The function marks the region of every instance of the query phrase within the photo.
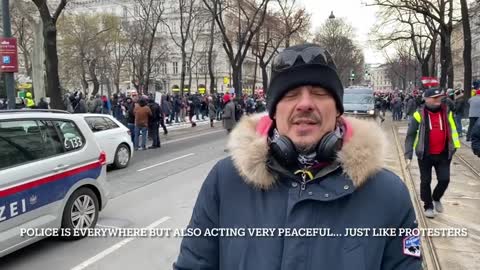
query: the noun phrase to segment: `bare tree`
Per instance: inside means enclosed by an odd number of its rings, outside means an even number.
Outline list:
[[[376,38],[376,42],[382,50],[400,41],[410,41],[414,51],[415,55],[421,66],[422,76],[431,76],[429,64],[434,54],[436,41],[438,34],[438,26],[431,22],[424,15],[418,14],[409,10],[405,11],[397,8],[384,8],[379,11],[378,17],[380,19],[372,32]]]
[[[289,38],[290,34],[284,32],[281,26],[281,22],[276,14],[270,13],[266,17],[262,30],[258,32],[255,42],[253,46],[253,53],[258,60],[258,63],[262,71],[262,76],[263,88],[264,90],[268,89],[268,78],[267,68],[274,56],[278,53],[278,48],[282,45],[283,41]]]
[[[192,30],[195,26],[194,20],[195,21],[199,13],[199,5],[197,0],[178,0],[178,6],[173,10],[171,15],[178,14],[178,21],[176,17],[171,18],[170,22],[164,21],[167,26],[172,39],[177,47],[180,49],[181,55],[181,67],[180,88],[180,92],[182,96],[183,94],[185,82],[186,70],[188,65],[191,58],[187,56],[187,43],[190,39],[190,35],[192,34]],[[179,20],[179,28],[176,27]]]
[[[111,53],[109,49],[112,38],[112,32],[119,25],[119,21],[110,15],[93,16],[91,15],[78,15],[65,17],[58,23],[59,34],[62,38],[62,47],[63,57],[62,61],[66,64],[67,73],[71,70],[76,70],[80,73],[81,83],[85,93],[88,88],[88,81],[92,82],[93,88],[92,95],[96,95],[99,91],[100,85],[104,80],[100,81],[97,74],[105,75],[105,70],[108,65],[105,63],[105,59],[110,57]],[[87,81],[87,73],[89,78]]]
[[[242,91],[242,66],[244,61],[251,46],[253,39],[262,26],[267,12],[268,3],[272,0],[251,1],[253,0],[235,0],[231,1],[221,0],[202,0],[215,19],[223,40],[223,47],[229,60],[232,70],[233,83],[236,95],[241,97]]]
[[[211,94],[213,93],[216,86],[215,80],[215,76],[214,65],[216,59],[215,59],[213,50],[215,42],[216,34],[215,28],[216,24],[215,16],[212,16],[212,18],[210,24],[209,39],[208,56],[208,71],[210,79],[210,85],[209,89]],[[217,6],[216,4],[212,6],[212,10],[210,10],[212,14],[217,14]]]
[[[134,78],[133,83],[136,89],[143,93],[148,93],[152,70],[157,63],[166,54],[165,46],[157,36],[159,25],[163,19],[164,13],[164,1],[160,0],[134,0],[140,9],[140,11],[136,20],[130,24],[127,31],[132,35],[128,37],[135,41],[129,53],[129,59],[133,67],[133,72]]]
[[[47,83],[47,96],[50,97],[50,107],[58,109],[65,109],[62,99],[62,95],[60,85],[58,69],[57,40],[57,33],[56,24],[59,17],[67,4],[67,0],[60,0],[52,16],[48,5],[47,4],[47,0],[32,0],[37,7],[43,24],[43,31],[45,55],[45,59]]]
[[[469,105],[468,100],[471,96],[470,88],[472,83],[472,44],[471,37],[470,20],[468,6],[466,0],[460,0],[462,17],[463,35],[464,49],[463,53],[464,67],[464,81],[465,105],[466,103],[465,110],[466,113],[468,108],[469,110]]]
[[[362,80],[364,65],[364,58],[362,50],[356,45],[352,39],[354,35],[352,27],[340,18],[335,19],[329,19],[319,28],[315,35],[314,41],[329,51],[336,64],[338,73],[344,85],[349,85],[351,72],[354,72],[356,81],[360,81]]]
[[[448,86],[449,88],[453,88],[453,67],[451,43],[451,35],[453,30],[454,14],[454,0],[440,0],[436,1],[422,0],[373,0],[372,5],[374,5],[389,8],[397,8],[405,11],[409,10],[423,15],[429,19],[435,21],[439,26],[439,32],[441,44],[440,51],[441,66],[442,66],[441,72],[440,85],[443,87]]]
[[[31,16],[23,12],[30,9],[27,7],[25,2],[21,1],[16,1],[10,7],[11,11],[12,31],[14,36],[17,38],[23,63],[25,67],[27,76],[32,77],[32,60],[31,60],[33,49],[33,30],[32,26],[29,21],[33,20]]]
[[[297,4],[297,0],[277,0],[279,6],[281,11],[278,18],[281,18],[284,33],[285,41],[285,46],[286,48],[290,47],[291,39],[293,35],[308,31],[310,23],[310,15],[306,12],[305,8],[300,8]]]

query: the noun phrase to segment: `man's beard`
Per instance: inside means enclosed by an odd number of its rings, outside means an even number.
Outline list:
[[[298,154],[303,155],[308,155],[315,151],[316,145],[317,144],[295,144],[296,149]]]

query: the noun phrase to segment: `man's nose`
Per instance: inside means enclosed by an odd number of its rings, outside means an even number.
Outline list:
[[[298,97],[298,102],[296,108],[299,111],[309,111],[313,110],[314,105],[310,89],[309,87],[303,87],[300,92],[299,96]]]

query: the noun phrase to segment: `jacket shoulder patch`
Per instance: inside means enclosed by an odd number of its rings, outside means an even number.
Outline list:
[[[416,235],[411,235],[413,236],[404,237],[403,240],[403,254],[406,255],[416,257],[420,257],[421,255],[420,242],[420,236]]]

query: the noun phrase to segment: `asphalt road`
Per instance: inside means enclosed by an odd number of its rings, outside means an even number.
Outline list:
[[[111,198],[105,210],[101,212],[97,227],[142,228],[159,228],[182,229],[188,223],[195,200],[201,185],[209,171],[218,160],[228,156],[224,151],[227,137],[225,131],[220,127],[212,128],[205,125],[172,131],[161,139],[162,148],[136,152],[128,168],[121,170],[109,170],[107,176],[111,194]],[[52,238],[48,238],[0,259],[0,269],[5,270],[49,269],[54,270],[71,269],[75,270],[92,269],[112,270],[125,269],[170,269],[177,256],[181,238],[177,237],[135,237],[131,238],[125,237],[93,238],[89,237],[76,241],[64,241]]]

